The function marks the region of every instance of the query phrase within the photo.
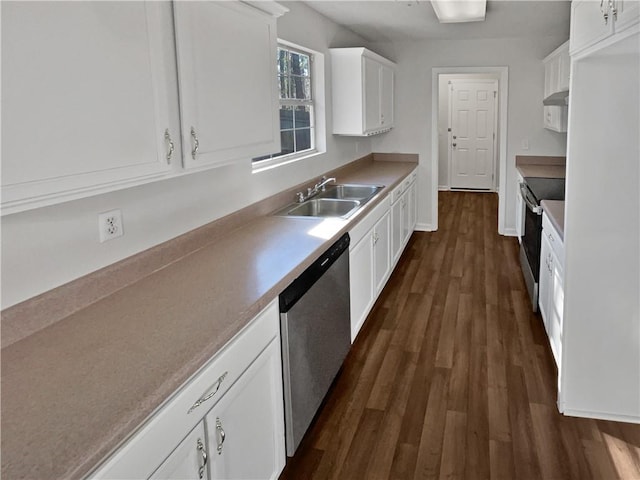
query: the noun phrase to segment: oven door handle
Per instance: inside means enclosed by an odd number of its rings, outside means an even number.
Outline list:
[[[536,204],[534,199],[533,199],[529,190],[525,183],[520,183],[520,193],[526,204],[528,209],[537,215],[542,215],[543,210],[541,206]]]

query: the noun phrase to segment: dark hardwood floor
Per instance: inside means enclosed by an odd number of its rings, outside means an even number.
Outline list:
[[[556,409],[556,369],[539,315],[532,313],[519,267],[517,239],[497,235],[497,195],[486,193],[440,192],[439,231],[431,233],[415,232],[397,267],[359,335],[339,375],[295,457],[289,459],[280,479],[410,479],[414,478],[519,479],[640,479],[640,425],[564,417]]]

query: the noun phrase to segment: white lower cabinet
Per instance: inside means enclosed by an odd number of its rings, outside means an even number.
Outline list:
[[[285,463],[284,437],[283,394],[280,385],[282,375],[279,341],[274,340],[231,389],[205,417],[209,455],[209,466],[212,479],[277,479]]]
[[[391,267],[390,256],[390,224],[389,201],[386,199],[366,217],[351,231],[351,246],[349,255],[351,319],[351,340],[354,341],[378,295],[384,286],[389,276]]]
[[[179,445],[163,463],[150,478],[156,480],[197,479],[205,479],[209,478],[207,469],[208,455],[206,444],[206,435],[204,422],[200,422],[194,429]]]
[[[562,336],[564,297],[564,259],[562,239],[549,220],[546,214],[543,214],[543,224],[541,248],[539,294],[539,308],[549,340],[550,345],[559,373],[561,370]]]
[[[415,180],[417,173],[414,171],[409,175],[379,204],[350,231],[351,245],[349,254],[350,274],[351,338],[353,342],[387,281],[409,238],[415,227],[417,217],[416,188]]]
[[[254,319],[207,364],[172,397],[126,442],[92,474],[89,478],[112,479],[150,478],[159,479],[276,479],[285,465],[284,415],[278,304],[274,301]]]
[[[392,193],[391,220],[391,239],[392,265],[396,264],[415,227],[417,219],[417,201],[416,180],[417,172],[413,171]]]
[[[518,239],[519,243],[521,243],[524,232],[525,211],[526,207],[524,203],[523,199],[520,193],[520,186],[523,182],[523,176],[518,172],[516,176],[515,193],[516,200],[515,213],[515,227],[516,235]]]

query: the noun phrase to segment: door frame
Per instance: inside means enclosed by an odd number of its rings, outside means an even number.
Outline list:
[[[453,152],[451,135],[453,112],[453,101],[451,93],[451,88],[456,84],[469,84],[473,83],[478,84],[493,84],[497,91],[499,83],[497,79],[473,79],[461,78],[449,80],[448,113],[448,118],[447,125],[448,129],[447,136],[448,140],[447,155],[448,166],[447,179],[449,189],[455,189],[451,186],[452,170],[452,158]],[[491,160],[492,182],[489,191],[496,192],[496,170],[498,151],[497,145],[498,123],[498,96],[494,95],[494,115],[493,119],[494,137],[492,140],[493,146],[493,154]],[[477,191],[486,191],[480,189]]]
[[[498,213],[498,234],[505,235],[506,190],[507,150],[508,93],[508,67],[504,66],[486,67],[432,67],[432,93],[431,144],[431,169],[432,173],[431,184],[432,199],[431,199],[433,226],[436,231],[438,227],[438,150],[439,146],[438,133],[439,78],[439,74],[459,74],[492,73],[499,75],[498,85],[499,97],[499,114],[497,115],[498,127],[497,132],[499,137],[498,154],[498,194],[499,198]]]

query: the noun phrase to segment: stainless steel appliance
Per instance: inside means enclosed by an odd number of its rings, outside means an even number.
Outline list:
[[[345,234],[314,263],[283,291],[279,298],[281,317],[286,442],[287,456],[293,456],[344,360],[350,347],[350,305],[348,248],[350,241],[349,235]]]
[[[520,186],[520,193],[526,206],[524,224],[524,232],[522,238],[520,252],[520,262],[524,277],[532,304],[533,311],[537,311],[538,303],[538,289],[540,270],[540,257],[542,226],[542,208],[539,203],[543,200],[564,200],[565,194],[565,178],[558,178],[525,177]]]

